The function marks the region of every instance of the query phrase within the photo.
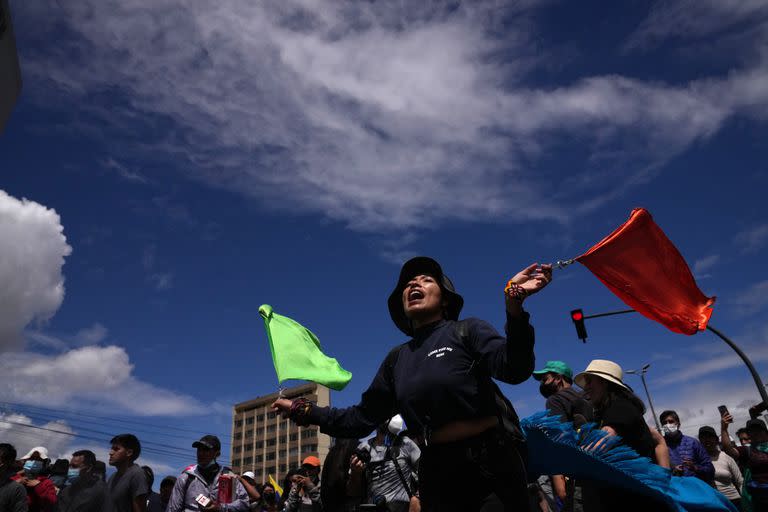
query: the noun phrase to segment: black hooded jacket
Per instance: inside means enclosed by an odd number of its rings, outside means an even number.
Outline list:
[[[413,339],[393,350],[397,352],[394,358],[388,357],[379,369],[370,386],[363,394],[360,404],[347,408],[312,407],[308,421],[319,426],[322,432],[338,437],[352,438],[366,436],[379,424],[397,413],[402,415],[411,433],[417,435],[437,429],[450,422],[496,415],[497,411],[491,377],[512,384],[522,383],[529,378],[534,368],[534,331],[527,312],[518,318],[507,317],[506,338],[502,336],[487,322],[474,318],[465,319],[468,336],[465,344],[452,320],[442,320],[418,330]],[[395,364],[387,363],[391,358]]]

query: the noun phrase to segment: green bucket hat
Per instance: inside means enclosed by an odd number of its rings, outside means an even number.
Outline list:
[[[572,370],[565,362],[556,360],[552,361],[547,361],[544,367],[540,370],[534,371],[533,375],[536,380],[541,380],[546,373],[553,373],[561,375],[565,377],[571,382],[573,379],[573,374]]]

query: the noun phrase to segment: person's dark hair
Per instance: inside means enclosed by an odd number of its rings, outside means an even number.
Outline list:
[[[347,495],[347,484],[349,476],[350,460],[360,442],[356,439],[336,439],[325,459],[323,466],[323,482],[321,488],[321,501],[325,509],[331,511],[342,510],[345,503],[349,503]],[[361,486],[357,495],[361,497],[365,497],[365,481]]]
[[[282,510],[287,499],[292,486],[291,478],[300,472],[300,468],[293,468],[288,471],[284,477],[282,486],[283,490],[280,501],[279,506]]]
[[[106,481],[106,464],[102,461],[97,460],[94,464],[92,473],[98,475],[102,481]]]
[[[97,461],[94,452],[87,450],[80,450],[73,453],[73,457],[77,456],[83,458],[83,462],[92,469],[94,469],[96,465]]]
[[[666,410],[661,413],[659,419],[662,423],[669,417],[670,417],[676,422],[680,425],[680,420],[678,414],[673,410]]]
[[[268,487],[273,489],[274,490],[275,490],[274,486],[269,482],[266,482],[261,485],[261,489],[262,491]]]
[[[0,462],[3,462],[11,466],[16,460],[17,452],[14,446],[10,444],[6,443],[0,443]]]
[[[630,390],[612,382],[606,381],[607,386],[606,391],[606,395],[601,404],[597,404],[595,407],[598,411],[607,409],[613,401],[623,398],[629,401],[641,414],[645,414],[646,410],[645,403]]]
[[[110,442],[112,444],[116,444],[126,449],[132,450],[131,462],[133,462],[140,457],[141,450],[141,446],[140,442],[136,436],[129,433],[116,435]]]
[[[167,476],[165,477],[164,477],[160,484],[160,489],[162,489],[168,487],[172,487],[176,484],[177,478],[173,476]]]
[[[748,432],[746,428],[742,427],[743,428],[739,428],[735,433],[737,437],[743,434],[747,434],[748,436]]]
[[[152,490],[152,485],[153,487],[155,476],[154,478],[154,473],[151,467],[144,465],[146,466],[142,466],[142,470],[144,471],[147,483],[147,485],[150,491]]]
[[[60,475],[66,476],[69,468],[69,460],[65,459],[58,459],[50,466],[49,471],[50,475],[57,475],[62,476]]]

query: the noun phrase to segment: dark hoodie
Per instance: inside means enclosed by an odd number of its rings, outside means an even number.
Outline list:
[[[106,485],[98,476],[91,473],[80,478],[71,485],[65,486],[60,492],[58,496],[59,505],[58,512],[100,512],[104,507],[104,503],[106,496]]]

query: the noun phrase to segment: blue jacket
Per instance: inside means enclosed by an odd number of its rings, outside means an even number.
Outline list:
[[[677,466],[682,466],[683,470],[682,476],[695,476],[709,483],[713,482],[714,478],[714,467],[708,454],[699,441],[692,437],[683,435],[678,432],[677,435],[666,435],[665,439],[669,449],[671,465],[674,469]],[[682,464],[687,460],[692,461],[694,466],[693,471]]]

